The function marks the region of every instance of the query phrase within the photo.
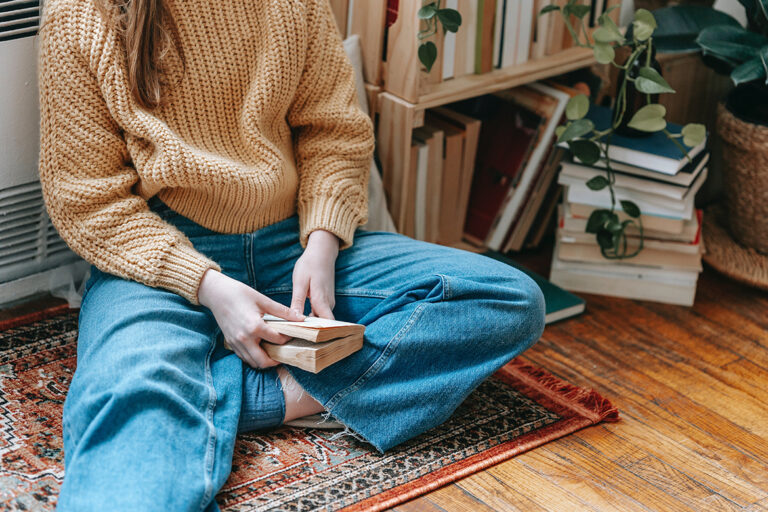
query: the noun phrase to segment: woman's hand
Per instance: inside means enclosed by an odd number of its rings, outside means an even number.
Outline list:
[[[309,296],[312,314],[318,317],[332,319],[334,318],[332,311],[335,305],[335,264],[339,249],[339,240],[337,236],[325,230],[316,230],[309,234],[306,248],[295,264],[293,272],[293,292],[291,304],[291,309],[303,314],[305,299]]]
[[[282,335],[265,323],[262,317],[266,313],[292,321],[302,321],[305,316],[292,310],[285,306],[276,302],[248,286],[213,269],[208,269],[204,275],[198,290],[198,301],[211,310],[223,334],[227,344],[241,359],[254,368],[264,368],[280,364],[268,356],[260,345],[262,339],[275,343],[282,344],[289,340],[290,336]]]

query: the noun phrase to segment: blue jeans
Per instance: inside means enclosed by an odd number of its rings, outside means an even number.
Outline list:
[[[218,510],[214,497],[229,475],[237,430],[280,423],[285,406],[273,370],[246,370],[239,357],[225,349],[216,323],[208,308],[193,305],[176,294],[93,270],[81,308],[77,367],[64,408],[65,479],[58,505],[63,511],[110,510]],[[538,340],[544,325],[544,301],[538,286],[523,273],[485,256],[414,240],[398,234],[357,230],[353,247],[340,252],[336,264],[336,318],[367,325],[363,349],[317,374],[286,367],[299,384],[334,417],[382,452],[444,422],[473,389],[494,372]],[[296,216],[247,234],[217,234],[176,213],[157,200],[150,201],[153,210],[185,233],[198,250],[219,263],[223,272],[283,304],[290,305],[293,265],[302,253]]]

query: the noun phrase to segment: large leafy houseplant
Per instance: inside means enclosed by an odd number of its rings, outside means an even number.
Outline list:
[[[727,100],[729,109],[736,115],[750,122],[768,124],[768,53],[768,0],[738,0],[744,6],[748,24],[744,28],[732,17],[710,8],[689,6],[674,6],[658,11],[664,22],[660,27],[662,50],[671,51],[682,49],[701,49],[705,62],[716,70],[728,74],[736,87]]]
[[[704,139],[706,131],[702,124],[687,124],[679,134],[673,134],[667,128],[665,107],[653,101],[655,95],[675,92],[652,65],[653,35],[658,23],[649,11],[642,9],[636,10],[630,33],[624,35],[609,14],[612,9],[598,17],[598,27],[590,37],[584,18],[590,13],[590,6],[578,4],[576,0],[569,0],[563,6],[553,4],[543,8],[540,14],[559,13],[577,46],[592,49],[597,62],[619,68],[622,72],[614,100],[612,122],[607,129],[597,130],[593,122],[586,118],[589,108],[589,100],[584,94],[571,98],[566,107],[567,123],[557,129],[558,142],[567,143],[573,155],[587,165],[592,165],[603,159],[606,165],[605,176],[598,176],[588,181],[586,186],[595,191],[606,189],[610,191],[611,208],[594,210],[587,221],[586,232],[594,234],[604,257],[608,259],[620,259],[633,257],[643,249],[643,229],[640,208],[630,200],[617,201],[614,188],[615,178],[609,154],[612,134],[623,124],[634,130],[651,133],[661,131],[685,153],[679,139],[689,146],[696,146]],[[628,108],[627,101],[630,87],[645,97],[645,105],[632,113]],[[633,247],[628,242],[628,231],[632,227],[639,236],[639,243]],[[629,52],[629,56],[621,62],[617,62],[617,51],[621,48]],[[617,213],[618,207],[629,217],[622,221]]]

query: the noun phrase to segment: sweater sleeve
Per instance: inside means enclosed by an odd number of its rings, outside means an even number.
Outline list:
[[[60,20],[65,15],[59,11],[46,21],[39,38],[38,69],[40,108],[40,154],[39,169],[43,195],[51,220],[62,238],[76,253],[103,271],[151,286],[170,290],[197,304],[197,289],[205,271],[210,268],[219,269],[217,264],[195,250],[187,237],[150,210],[146,201],[131,191],[140,178],[132,165],[121,130],[111,115],[94,74],[77,38],[82,36],[75,24]]]
[[[352,245],[355,228],[367,221],[367,187],[374,142],[372,121],[359,107],[356,92],[354,70],[344,50],[328,0],[307,0],[306,20],[307,30],[305,65],[294,100],[288,113],[288,121],[293,130],[296,161],[299,174],[298,212],[300,224],[300,239],[302,246],[306,246],[308,236],[313,230],[322,229],[332,232],[341,239],[340,248],[344,249]]]

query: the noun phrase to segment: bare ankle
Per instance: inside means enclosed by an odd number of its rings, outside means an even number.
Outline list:
[[[281,364],[277,369],[278,375],[280,379],[285,399],[285,416],[284,421],[288,421],[305,416],[318,413],[324,410],[323,406],[307,393]]]

